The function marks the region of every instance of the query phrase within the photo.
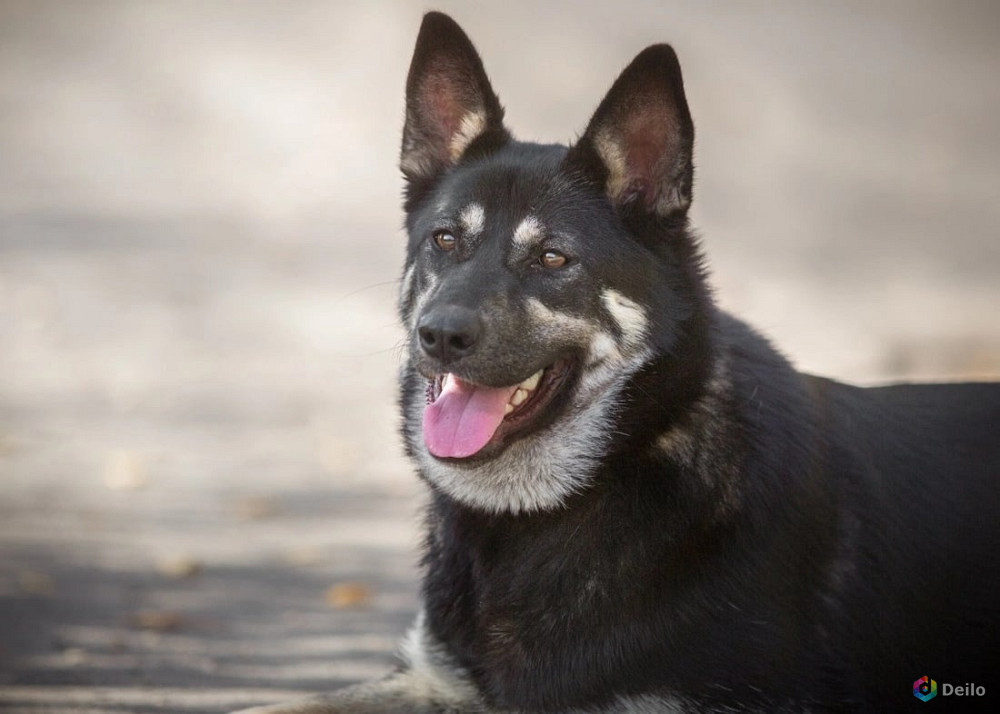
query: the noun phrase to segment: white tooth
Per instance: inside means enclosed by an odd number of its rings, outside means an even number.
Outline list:
[[[518,406],[524,402],[529,394],[525,390],[518,388],[514,393],[511,399],[511,404]]]
[[[514,406],[509,403],[505,405],[505,415],[507,415],[514,411]]]
[[[544,369],[540,370],[520,384],[520,387],[530,392],[536,388],[542,376]]]

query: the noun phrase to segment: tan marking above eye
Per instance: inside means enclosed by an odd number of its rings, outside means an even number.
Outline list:
[[[569,260],[562,254],[555,251],[547,251],[540,256],[539,261],[543,267],[553,269],[563,267]]]
[[[452,233],[443,230],[441,231],[436,231],[433,235],[433,240],[439,249],[446,252],[454,249],[457,241]]]

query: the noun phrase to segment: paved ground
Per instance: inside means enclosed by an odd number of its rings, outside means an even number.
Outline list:
[[[215,712],[377,675],[414,611],[420,489],[399,452],[392,382],[401,338],[391,305],[401,250],[396,162],[404,74],[421,10],[415,3],[244,2],[240,3],[94,2],[0,2],[0,710],[16,712]],[[580,129],[617,70],[645,44],[669,39],[680,51],[699,134],[696,212],[723,303],[762,327],[804,368],[853,381],[1000,376],[1000,124],[999,11],[995,3],[774,3],[763,5],[647,1],[630,3],[435,3],[455,14],[477,41],[518,134],[564,140]]]

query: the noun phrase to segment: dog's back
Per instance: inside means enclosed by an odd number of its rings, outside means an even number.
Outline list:
[[[829,464],[839,503],[829,505],[840,512],[844,570],[831,597],[842,599],[842,646],[854,670],[850,681],[869,681],[869,701],[908,701],[899,684],[927,674],[944,683],[994,683],[1000,663],[1000,624],[996,621],[1000,595],[1000,469],[1000,384],[903,385],[861,389],[815,377],[808,381],[830,442]]]

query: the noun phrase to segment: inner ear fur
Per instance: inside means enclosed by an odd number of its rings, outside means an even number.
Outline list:
[[[617,79],[596,110],[583,135],[567,156],[567,163],[586,174],[600,185],[616,206],[665,216],[687,210],[692,199],[694,129],[684,92],[680,66],[672,47],[660,44],[648,47],[633,60]]]

